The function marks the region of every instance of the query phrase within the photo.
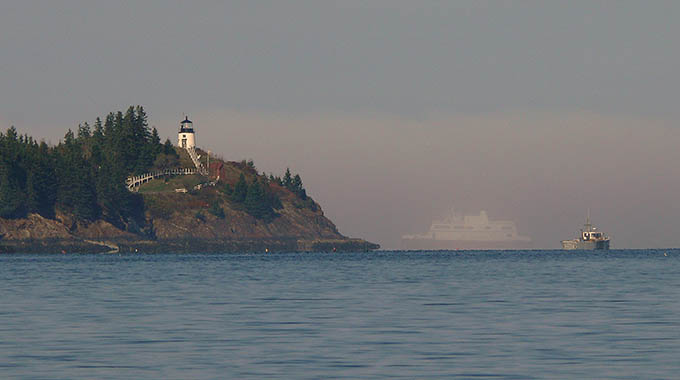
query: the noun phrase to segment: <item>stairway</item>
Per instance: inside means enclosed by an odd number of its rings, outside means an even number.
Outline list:
[[[206,176],[208,176],[208,171],[201,162],[200,159],[200,155],[197,154],[195,147],[188,147],[190,148],[186,148],[186,150],[190,156],[199,174]]]

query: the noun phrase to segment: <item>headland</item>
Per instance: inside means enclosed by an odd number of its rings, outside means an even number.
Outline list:
[[[149,253],[172,252],[232,252],[323,251],[332,252],[369,251],[379,248],[378,244],[344,236],[324,214],[320,205],[307,194],[300,176],[287,171],[281,176],[259,172],[252,160],[232,161],[212,156],[196,146],[196,132],[188,118],[181,122],[176,146],[168,139],[162,144],[156,128],[148,128],[145,110],[138,106],[78,126],[76,134],[69,130],[57,146],[49,146],[11,128],[0,136],[0,252],[50,253],[129,252]]]

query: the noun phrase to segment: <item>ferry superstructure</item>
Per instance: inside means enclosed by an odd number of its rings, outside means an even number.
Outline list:
[[[450,214],[442,221],[433,221],[428,232],[422,234],[402,235],[402,249],[411,250],[477,250],[500,249],[526,249],[531,247],[531,238],[519,235],[514,220],[490,220],[485,210],[476,215],[460,215],[451,210]]]

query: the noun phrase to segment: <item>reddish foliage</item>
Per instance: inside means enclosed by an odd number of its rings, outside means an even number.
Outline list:
[[[200,200],[194,200],[186,202],[185,203],[186,207],[191,208],[204,208],[209,206],[208,202]]]

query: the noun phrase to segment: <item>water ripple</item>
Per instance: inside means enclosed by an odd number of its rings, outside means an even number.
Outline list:
[[[544,378],[675,378],[680,369],[680,250],[633,250],[601,252],[526,251],[452,252],[379,252],[363,254],[87,255],[0,255],[0,378],[269,378],[456,378],[521,379]]]

